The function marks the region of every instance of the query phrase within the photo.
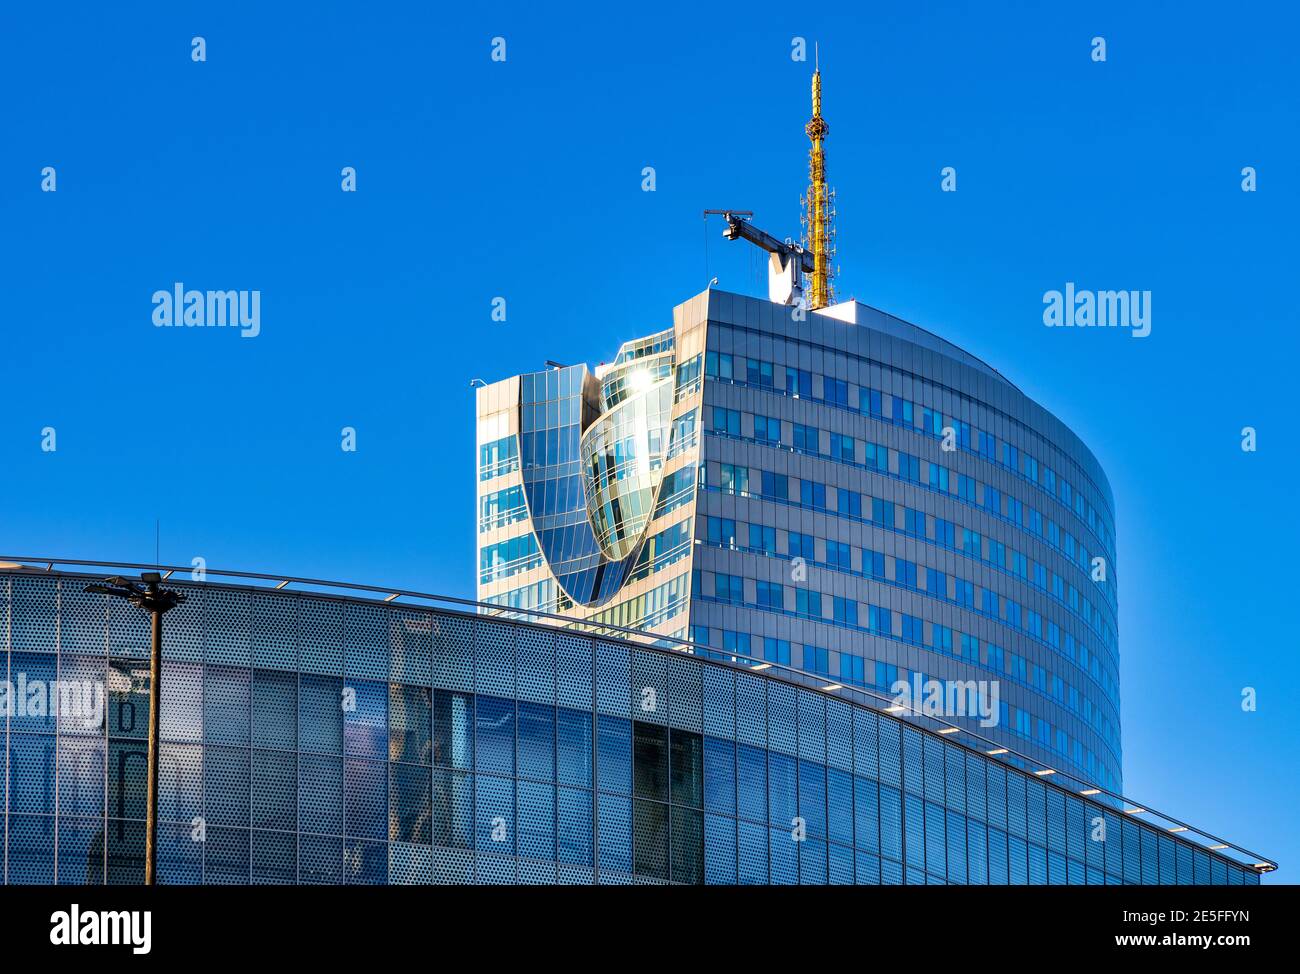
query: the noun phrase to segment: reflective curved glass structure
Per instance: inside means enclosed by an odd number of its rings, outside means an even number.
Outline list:
[[[673,402],[674,382],[670,374],[644,389],[624,397],[583,435],[581,446],[587,513],[598,543],[609,560],[620,560],[634,553],[652,513],[655,499],[661,482],[669,432],[669,417]],[[643,382],[652,381],[646,372]]]
[[[632,568],[654,508],[664,470],[676,384],[673,335],[671,331],[626,344],[611,365],[592,373],[582,364],[519,377],[518,415],[520,478],[533,534],[562,597],[580,606],[601,606],[619,591]],[[504,492],[492,491],[487,506],[497,507]]]
[[[1080,437],[996,370],[932,333],[852,300],[799,317],[784,305],[712,289],[674,308],[672,328],[623,345],[613,363],[589,373],[581,366],[500,381],[478,391],[480,565],[506,553],[503,569],[480,573],[480,601],[629,626],[807,670],[835,681],[890,694],[975,685],[990,713],[953,714],[999,743],[1110,789],[1122,789],[1115,503],[1105,471]],[[523,485],[529,517],[513,517],[512,496]],[[535,532],[545,559],[530,558],[522,537]],[[522,470],[511,466],[516,437]]]

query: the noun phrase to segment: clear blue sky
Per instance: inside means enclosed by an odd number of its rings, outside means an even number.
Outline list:
[[[604,361],[622,341],[670,325],[672,308],[717,275],[726,289],[763,294],[753,249],[724,242],[703,207],[752,208],[765,229],[794,235],[804,181],[810,64],[791,62],[791,37],[821,41],[830,178],[839,191],[840,291],[934,330],[992,363],[1081,434],[1108,470],[1117,500],[1125,782],[1129,794],[1281,861],[1280,882],[1296,874],[1298,628],[1295,416],[1297,171],[1296,15],[1272,4],[1120,3],[820,4],[640,5],[570,16],[551,5],[173,3],[8,5],[0,18],[0,79],[6,92],[0,164],[0,236],[5,304],[0,362],[0,550],[112,560],[153,559],[155,517],[162,521],[162,560],[378,582],[461,595],[473,594],[473,397],[468,383],[542,367],[544,359]],[[1152,290],[1153,335],[1043,328],[1042,293],[1065,285]],[[150,295],[180,281],[194,288],[262,290],[261,336],[152,327]],[[1259,428],[1258,453],[1240,451],[1242,426]],[[340,192],[341,167],[357,167],[358,193]],[[957,168],[958,192],[939,192],[941,167]],[[1242,166],[1258,168],[1258,193],[1240,191]],[[1259,712],[1241,712],[1242,687],[1258,689]],[[342,426],[359,431],[355,455],[339,449]],[[192,35],[207,39],[207,63],[190,61]],[[42,167],[57,168],[57,193],[40,192]],[[657,192],[641,192],[641,167],[657,168]],[[507,297],[508,321],[492,323],[490,301]],[[1107,38],[1107,62],[1089,59],[1093,36]],[[57,429],[57,453],[40,451],[45,426]],[[506,62],[488,57],[496,35],[506,38]]]

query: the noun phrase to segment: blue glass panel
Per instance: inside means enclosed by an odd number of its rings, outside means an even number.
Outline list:
[[[632,727],[631,721],[621,718],[599,715],[597,723],[597,742],[598,760],[597,775],[598,787],[602,791],[630,794],[632,781],[631,741]]]
[[[704,787],[705,809],[734,816],[736,808],[736,748],[732,742],[707,736],[704,740]]]
[[[521,778],[549,781],[555,780],[555,708],[548,705],[521,701],[518,705],[518,773]]]
[[[487,696],[478,696],[475,700],[475,737],[476,769],[481,772],[489,772],[510,775],[515,775],[515,712],[516,704],[514,700]]]
[[[561,784],[590,788],[592,784],[592,759],[593,747],[591,714],[560,707],[557,712],[557,741],[558,779]]]

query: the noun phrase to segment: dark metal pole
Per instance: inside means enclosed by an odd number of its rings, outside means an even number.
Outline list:
[[[147,775],[145,857],[145,885],[150,886],[156,885],[157,842],[157,812],[159,749],[159,733],[162,631],[163,612],[155,606],[151,611],[150,703],[148,723]]]

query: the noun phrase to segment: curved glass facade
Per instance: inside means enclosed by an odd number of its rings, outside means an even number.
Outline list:
[[[1257,873],[1196,844],[874,709],[734,663],[530,624],[343,597],[213,584],[180,583],[189,600],[166,616],[161,720],[160,882],[220,884],[269,883],[1256,883]],[[0,783],[6,883],[140,883],[143,869],[145,729],[148,714],[147,617],[131,606],[83,591],[92,576],[0,571],[1,645],[7,692]],[[52,713],[35,702],[52,680],[102,687],[103,708]]]
[[[584,529],[606,541],[581,541],[609,557],[629,558],[626,571],[607,572],[596,598],[580,597],[555,557],[479,586],[480,600],[505,607],[544,609],[579,618],[624,625],[793,666],[842,683],[891,694],[906,688],[977,686],[989,716],[947,715],[1036,760],[1117,792],[1122,787],[1114,504],[1104,470],[1068,428],[989,366],[933,334],[852,301],[797,318],[784,306],[711,289],[674,309],[674,329],[626,344],[590,396],[589,436],[608,398],[628,395],[630,369],[640,363],[653,384],[670,353],[675,364],[668,442],[657,500],[650,476],[638,481],[634,506],[584,469]],[[479,390],[480,454],[518,429],[528,438],[526,375]],[[545,552],[549,509],[530,500],[533,521],[480,527],[480,550],[537,530]],[[520,474],[481,465],[480,497],[508,490]],[[578,524],[577,500],[561,493],[570,522]],[[625,455],[653,455],[649,445],[625,448]]]
[[[620,560],[634,553],[649,522],[663,473],[663,465],[669,433],[669,419],[673,401],[674,383],[670,372],[668,377],[624,398],[585,432],[581,444],[588,518],[593,527],[598,544],[609,559]]]

